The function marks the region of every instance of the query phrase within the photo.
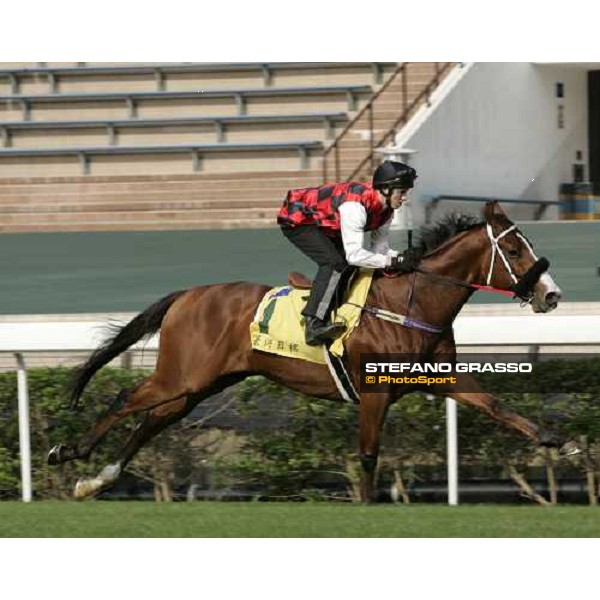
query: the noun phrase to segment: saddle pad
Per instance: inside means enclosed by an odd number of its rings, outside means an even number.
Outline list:
[[[300,359],[321,364],[327,364],[323,346],[308,346],[305,341],[304,318],[301,314],[309,295],[310,290],[297,290],[288,285],[270,289],[261,300],[250,327],[251,345],[253,349],[274,354]],[[331,317],[336,321],[344,321],[347,326],[346,331],[330,345],[329,352],[335,356],[342,357],[344,352],[344,344],[360,321],[361,309],[365,304],[373,274],[373,269],[361,269],[355,279],[346,302]]]

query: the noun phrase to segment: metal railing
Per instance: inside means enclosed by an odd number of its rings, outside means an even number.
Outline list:
[[[433,215],[436,208],[442,201],[473,202],[484,203],[490,201],[496,201],[503,203],[522,205],[531,205],[535,206],[534,216],[534,220],[541,220],[546,210],[550,206],[561,206],[561,201],[522,199],[511,199],[495,197],[472,196],[452,195],[442,194],[431,199],[425,206],[425,223],[431,223],[433,219]]]
[[[396,134],[398,127],[405,124],[415,109],[424,101],[428,102],[431,94],[439,84],[442,78],[455,63],[434,63],[435,72],[433,76],[414,99],[410,102],[408,91],[409,68],[410,63],[401,63],[385,83],[336,138],[331,145],[324,153],[322,163],[323,182],[327,181],[332,172],[336,181],[342,180],[342,172],[341,165],[343,149],[341,145],[347,138],[350,133],[355,131],[355,127],[366,115],[368,127],[369,152],[345,178],[347,180],[353,179],[368,162],[372,171],[375,166],[375,150],[380,147]],[[379,98],[400,78],[401,94],[401,105],[399,109],[399,115],[392,125],[380,139],[375,140],[374,117],[374,110]],[[330,163],[333,159],[333,171]]]

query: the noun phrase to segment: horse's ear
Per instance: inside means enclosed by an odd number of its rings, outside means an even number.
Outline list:
[[[506,214],[501,207],[498,201],[487,201],[484,210],[484,215],[486,222],[491,222],[495,219],[493,218],[501,216],[508,219]]]

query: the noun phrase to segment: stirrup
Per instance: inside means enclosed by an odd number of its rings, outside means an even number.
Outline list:
[[[317,346],[336,338],[346,330],[346,324],[339,322],[332,323],[324,324],[320,327],[314,328],[307,324],[305,335],[306,344],[310,346]]]

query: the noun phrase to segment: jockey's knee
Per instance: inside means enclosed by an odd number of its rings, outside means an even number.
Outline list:
[[[333,268],[336,272],[341,273],[345,271],[349,266],[347,262],[344,260],[340,260],[333,265]]]
[[[325,272],[330,278],[334,273],[341,274],[348,268],[348,264],[344,259],[340,259],[334,262],[328,262],[319,264],[319,271]]]

